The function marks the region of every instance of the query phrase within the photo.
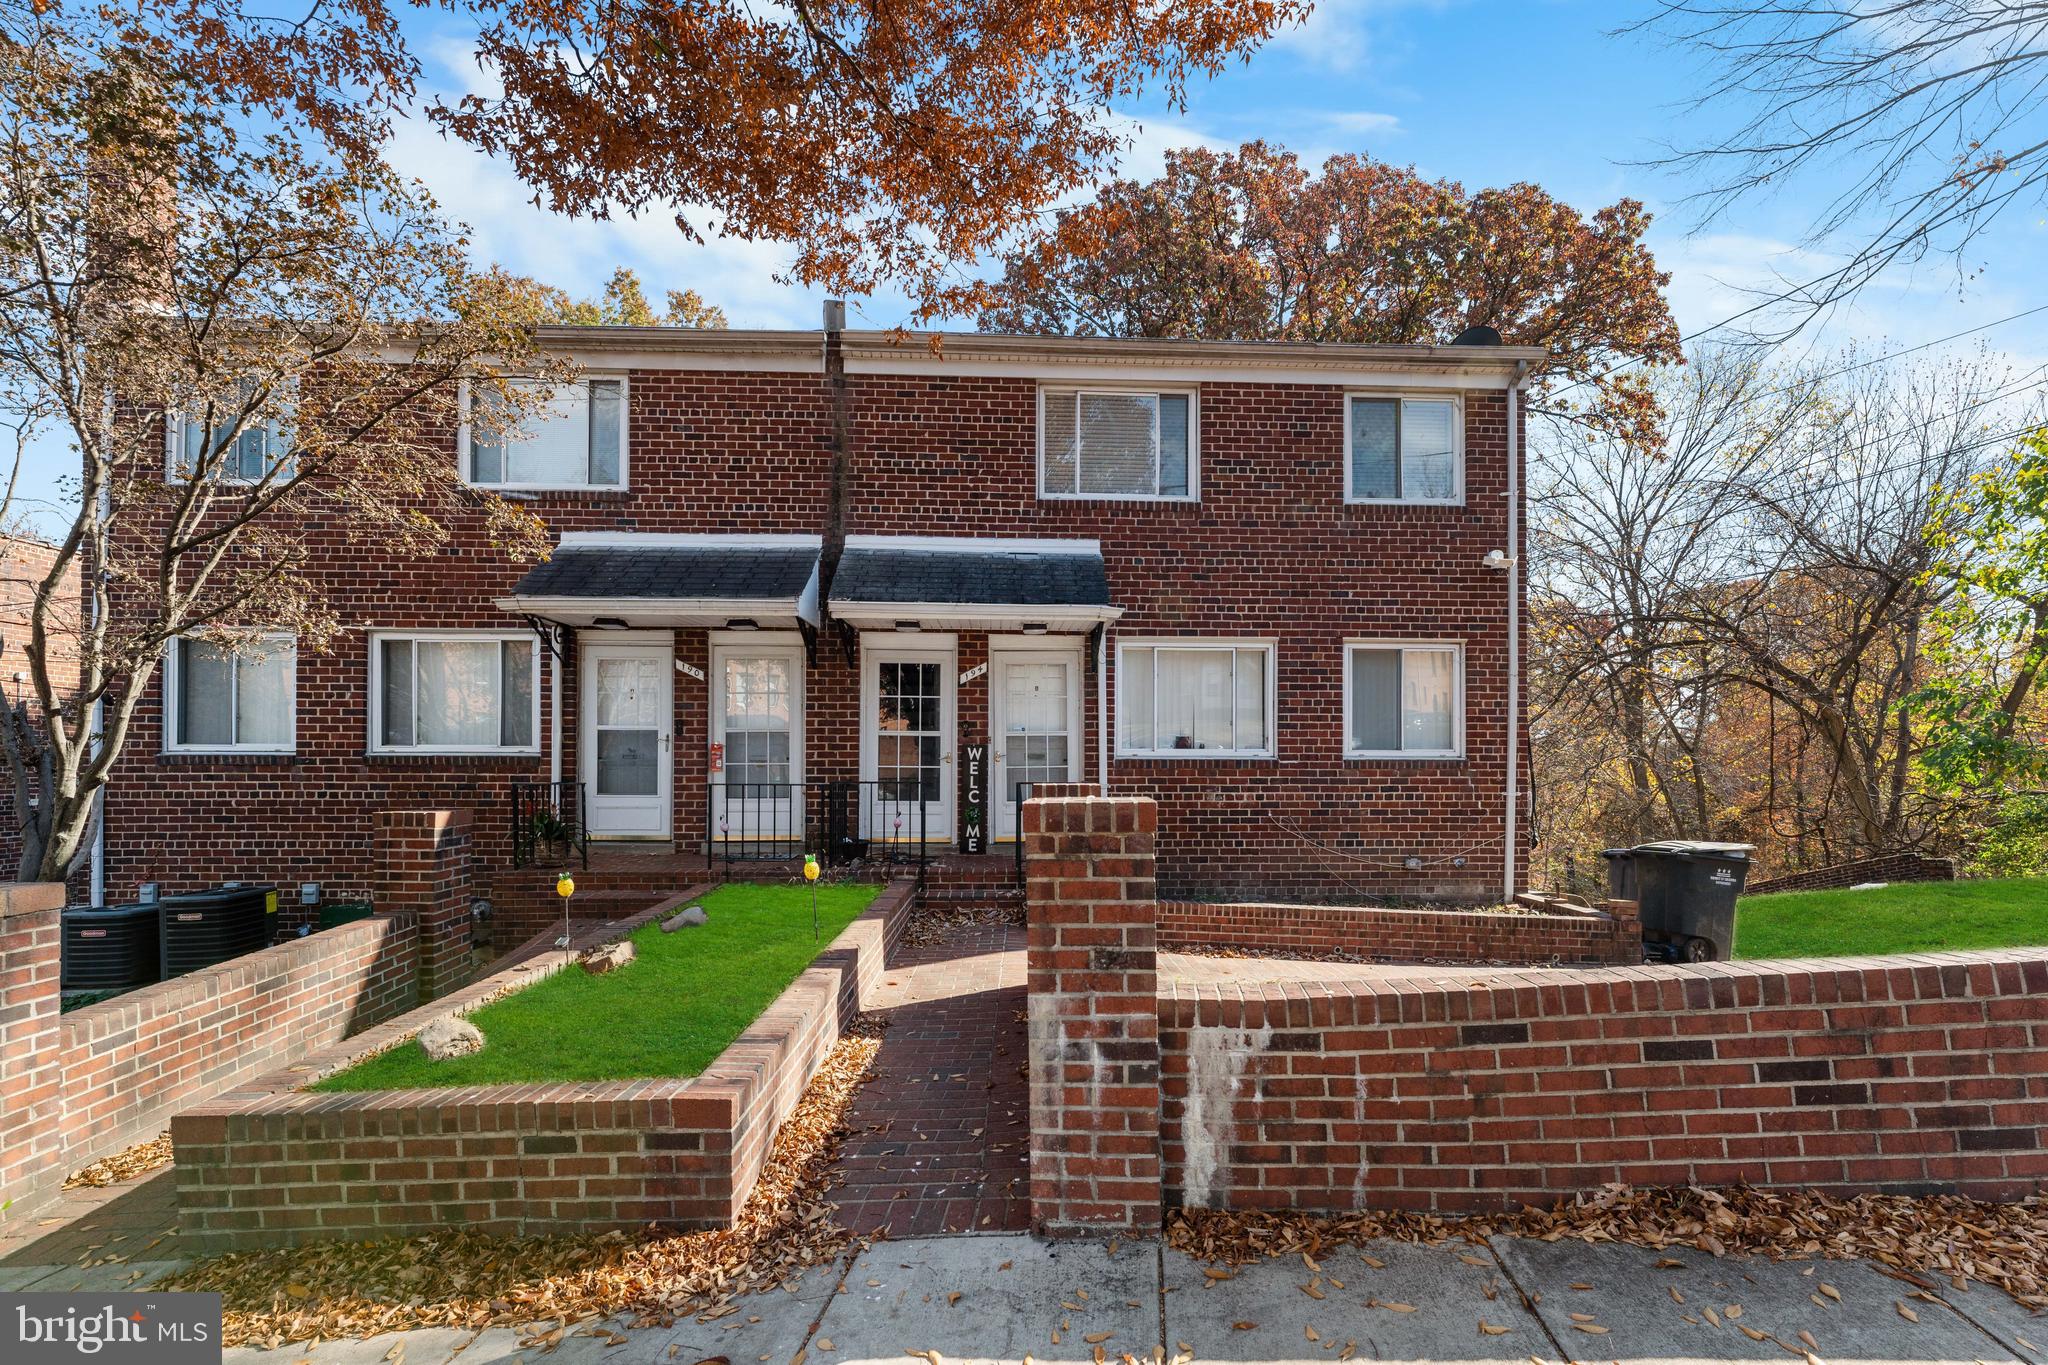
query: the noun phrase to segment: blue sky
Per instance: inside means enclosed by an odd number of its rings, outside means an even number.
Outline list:
[[[1705,228],[1684,200],[1699,185],[1638,164],[1709,126],[1683,104],[1698,82],[1694,58],[1647,38],[1609,36],[1643,11],[1636,3],[1590,4],[1561,0],[1325,0],[1305,26],[1282,36],[1249,61],[1192,90],[1184,112],[1153,104],[1121,110],[1134,130],[1126,171],[1154,173],[1165,148],[1204,142],[1224,147],[1255,136],[1293,148],[1312,161],[1337,151],[1361,151],[1476,187],[1529,180],[1586,212],[1626,195],[1642,199],[1659,214],[1651,236],[1661,265],[1672,272],[1671,306],[1686,333],[1706,328],[1746,306],[1741,289],[1782,273],[1804,279],[1825,268],[1802,239],[1827,198],[1826,172],[1747,203]],[[531,206],[528,193],[507,170],[413,121],[401,128],[394,160],[433,188],[449,213],[474,227],[480,254],[578,293],[594,292],[617,264],[632,266],[655,296],[669,287],[691,287],[725,309],[735,327],[812,327],[817,323],[819,295],[776,284],[772,276],[787,254],[772,244],[685,242],[663,215],[605,223],[561,220]],[[1883,280],[1801,346],[1912,346],[2048,302],[2048,282],[2038,269],[2048,237],[2042,207],[2026,204],[1975,246],[1964,273],[1946,256]],[[407,20],[434,88],[456,94],[483,80],[468,58],[462,32],[439,11],[412,11]],[[2025,367],[2048,361],[2048,313],[1973,336]],[[886,298],[854,302],[855,325],[890,326],[906,319],[902,302]],[[32,496],[51,497],[61,458],[52,451],[25,473]]]

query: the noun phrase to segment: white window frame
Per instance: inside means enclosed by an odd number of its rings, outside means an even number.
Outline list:
[[[369,691],[366,704],[368,753],[379,756],[462,755],[499,756],[537,756],[541,751],[541,657],[546,648],[540,638],[532,631],[440,630],[387,629],[369,632]],[[473,746],[449,745],[388,746],[382,742],[383,679],[382,674],[383,644],[394,639],[429,643],[440,642],[523,641],[532,644],[530,695],[532,745],[509,747],[497,744]],[[417,694],[414,690],[415,730],[417,734]],[[503,676],[499,679],[501,707],[503,698]]]
[[[1113,729],[1114,756],[1119,759],[1192,762],[1251,759],[1270,760],[1277,758],[1277,640],[1268,638],[1168,637],[1136,637],[1117,640]],[[1134,649],[1263,650],[1265,657],[1266,747],[1255,749],[1132,749],[1125,744],[1122,725],[1127,652]],[[1153,677],[1153,710],[1155,739],[1157,731],[1157,700],[1158,672],[1155,658]],[[1236,673],[1234,664],[1232,716],[1234,724]]]
[[[256,754],[287,755],[296,754],[297,636],[289,632],[251,630],[233,632],[270,645],[288,645],[290,650],[290,685],[286,688],[288,740],[279,745],[234,743],[224,745],[188,744],[177,739],[185,680],[179,646],[182,640],[201,638],[188,636],[171,639],[165,646],[162,698],[162,752],[170,754]],[[230,668],[230,717],[235,714],[234,689],[238,689],[239,681],[236,671]]]
[[[195,419],[180,410],[165,413],[165,429],[164,470],[166,483],[178,484],[192,481],[190,475],[180,474],[180,464],[184,456],[184,435],[186,426]],[[292,453],[287,449],[281,457],[275,453],[280,440],[278,419],[274,418],[261,423],[268,438],[272,472],[291,462]],[[219,485],[238,487],[252,487],[263,480],[216,472],[209,481]],[[287,406],[295,410],[296,398],[286,399]]]
[[[1037,462],[1036,489],[1039,500],[1187,504],[1200,503],[1200,386],[1168,385],[1141,387],[1095,384],[1041,382],[1037,392]],[[1045,400],[1054,389],[1074,394],[1077,408],[1081,394],[1132,397],[1186,396],[1188,403],[1188,491],[1183,494],[1115,494],[1080,491],[1078,454],[1075,492],[1049,491],[1047,485]],[[1154,486],[1159,486],[1157,406],[1154,413]]]
[[[1345,502],[1349,505],[1382,506],[1461,506],[1465,504],[1466,478],[1464,404],[1461,393],[1438,390],[1392,390],[1348,389],[1343,393],[1344,471]],[[1452,408],[1451,426],[1453,437],[1453,490],[1450,496],[1442,498],[1358,496],[1354,491],[1354,425],[1352,419],[1353,399],[1373,399],[1393,401],[1404,405],[1412,401],[1448,402]],[[1397,418],[1396,465],[1398,479],[1402,453],[1399,447],[1400,424]]]
[[[615,484],[573,483],[478,483],[473,476],[472,453],[473,424],[471,418],[472,390],[470,379],[460,380],[458,396],[461,419],[458,432],[458,471],[465,485],[492,492],[626,492],[630,489],[631,411],[631,385],[628,371],[594,370],[580,373],[570,384],[586,387],[591,381],[616,382],[620,386],[619,455],[619,478]],[[510,377],[512,383],[543,383],[538,379],[515,375]]]
[[[1465,647],[1462,641],[1442,639],[1370,639],[1346,639],[1342,659],[1342,738],[1345,759],[1366,761],[1461,760],[1466,757],[1466,734],[1465,725],[1467,690],[1466,682]],[[1352,742],[1353,671],[1352,655],[1360,650],[1425,650],[1448,651],[1453,657],[1452,745],[1449,749],[1413,750],[1371,750],[1355,748]]]

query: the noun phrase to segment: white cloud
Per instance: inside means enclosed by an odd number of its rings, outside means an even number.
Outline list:
[[[1356,134],[1391,134],[1401,132],[1401,122],[1397,115],[1375,111],[1318,111],[1309,115],[1335,131]]]

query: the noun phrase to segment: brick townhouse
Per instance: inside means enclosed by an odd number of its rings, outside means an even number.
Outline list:
[[[520,440],[492,444],[450,431],[446,454],[471,482],[526,501],[552,531],[551,560],[512,565],[469,524],[432,560],[385,559],[336,539],[322,582],[351,631],[324,654],[271,638],[233,655],[192,640],[172,650],[109,791],[104,834],[105,898],[237,878],[362,888],[376,811],[425,805],[474,810],[479,881],[487,887],[515,862],[515,799],[586,816],[594,866],[618,846],[787,854],[796,842],[898,854],[908,845],[1000,855],[1015,837],[1019,784],[1084,780],[1159,801],[1161,886],[1172,894],[1339,900],[1395,894],[1482,901],[1519,882],[1529,820],[1507,757],[1517,731],[1520,439],[1515,386],[1541,354],[1478,332],[1447,346],[1367,346],[947,335],[938,347],[885,334],[555,327],[542,340],[584,368]]]

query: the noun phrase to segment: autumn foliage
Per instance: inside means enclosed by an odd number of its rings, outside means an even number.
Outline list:
[[[979,325],[990,332],[1383,343],[1442,343],[1473,324],[1496,327],[1508,343],[1546,346],[1554,355],[1540,379],[1560,414],[1647,429],[1654,407],[1632,371],[1607,372],[1623,360],[1679,362],[1679,335],[1661,291],[1668,281],[1642,240],[1651,217],[1636,200],[1622,200],[1587,217],[1529,183],[1476,192],[1359,154],[1336,155],[1313,173],[1291,152],[1254,141],[1229,154],[1193,148],[1169,154],[1164,175],[1152,181],[1114,180],[1091,202],[1062,212],[1053,231],[1011,253]]]

